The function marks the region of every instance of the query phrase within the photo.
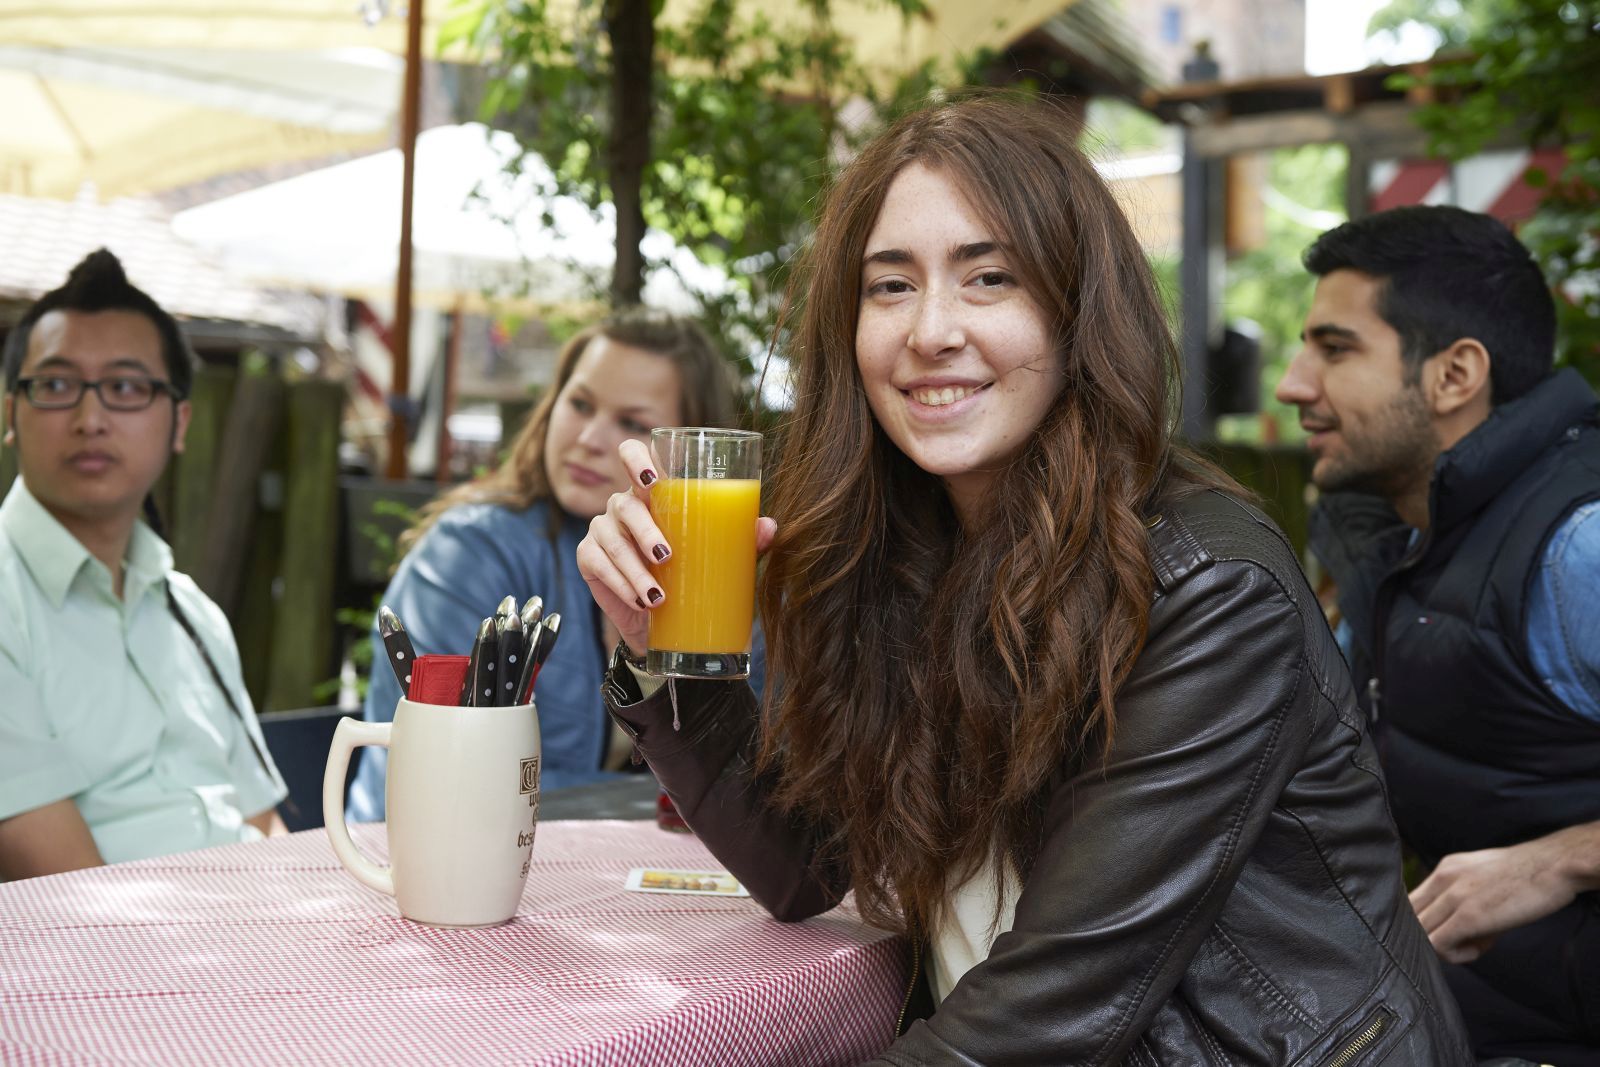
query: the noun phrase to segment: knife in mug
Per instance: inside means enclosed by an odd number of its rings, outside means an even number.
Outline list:
[[[482,706],[492,701],[494,666],[499,658],[495,629],[495,621],[492,616],[482,620],[470,653],[469,664],[461,691],[460,705],[469,707]],[[487,701],[479,695],[487,689],[491,699]]]
[[[409,698],[413,666],[416,656],[414,648],[399,618],[386,604],[379,609],[378,619],[380,634],[389,660],[404,696]]]
[[[531,640],[534,628],[538,625],[543,613],[544,606],[542,597],[535,595],[528,598],[521,609],[520,616],[526,638]]]
[[[538,627],[524,667],[524,671],[517,688],[518,703],[527,703],[531,698],[532,692],[542,665],[548,657],[558,638],[561,622],[561,613],[551,613]]]
[[[497,706],[508,706],[515,703],[516,688],[522,666],[527,657],[527,649],[520,616],[514,611],[496,617],[496,633],[499,657],[494,680],[495,694],[490,703]]]

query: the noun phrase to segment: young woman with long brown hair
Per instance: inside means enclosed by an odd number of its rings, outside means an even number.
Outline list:
[[[629,745],[616,746],[594,682],[615,637],[576,573],[573,554],[587,523],[628,480],[616,451],[623,440],[644,440],[657,424],[734,425],[737,409],[730,367],[700,327],[683,317],[636,309],[615,314],[575,334],[559,355],[554,380],[518,434],[504,462],[490,474],[449,491],[423,509],[416,525],[401,538],[402,559],[382,599],[403,621],[418,653],[468,653],[479,623],[507,595],[538,595],[563,616],[562,637],[541,673],[538,698],[543,758],[541,786],[548,790],[595,780],[616,764],[628,765]],[[365,748],[348,805],[353,818],[376,821],[385,817],[386,749]],[[363,714],[368,721],[391,721],[400,693],[394,672],[381,666],[387,655],[374,627],[374,664]]]
[[[760,597],[774,681],[764,706],[737,682],[675,682],[677,704],[631,662],[644,648],[652,583],[643,553],[663,540],[649,516],[650,453],[638,442],[620,448],[634,485],[612,499],[579,548],[578,565],[621,637],[605,682],[608,702],[695,831],[776,917],[798,920],[835,906],[849,889],[868,920],[907,930],[935,1010],[884,1053],[889,1063],[1469,1064],[1434,956],[1407,903],[1377,764],[1331,635],[1283,537],[1226,479],[1172,441],[1176,354],[1154,281],[1130,228],[1056,109],[980,98],[903,118],[849,166],[828,196],[797,292],[798,319],[788,343],[797,385],[760,537],[769,547]]]

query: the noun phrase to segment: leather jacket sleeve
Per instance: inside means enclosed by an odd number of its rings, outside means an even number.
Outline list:
[[[780,815],[765,800],[767,784],[753,772],[758,714],[755,695],[747,683],[723,681],[675,681],[679,729],[673,727],[672,695],[664,685],[649,697],[630,704],[628,688],[609,678],[602,688],[608,710],[633,740],[687,824],[769,913],[784,922],[804,919],[835,907],[849,889],[847,874],[817,864],[815,832]]]
[[[916,1023],[878,1062],[889,1064],[1119,1064],[1163,1010],[1218,915],[1278,798],[1306,751],[1315,715],[1332,713],[1308,669],[1302,610],[1267,569],[1246,561],[1225,561],[1192,572],[1155,601],[1146,648],[1117,698],[1114,743],[1107,763],[1093,765],[1055,789],[1047,806],[1047,839],[1019,899],[1013,929],[997,938],[987,959],[967,972],[929,1020]]]

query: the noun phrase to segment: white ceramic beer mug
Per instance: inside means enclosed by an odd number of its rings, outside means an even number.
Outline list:
[[[362,883],[395,897],[400,913],[410,920],[435,926],[470,927],[500,924],[513,917],[526,880],[538,813],[540,742],[535,706],[467,707],[431,705],[400,699],[393,723],[369,723],[347,717],[338,724],[325,771],[323,805],[329,841],[342,864]],[[344,786],[351,752],[361,744],[388,747],[387,824],[390,866],[380,867],[360,852],[351,838],[344,817]]]

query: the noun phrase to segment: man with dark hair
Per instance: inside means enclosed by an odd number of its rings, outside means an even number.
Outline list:
[[[1595,392],[1571,368],[1552,373],[1555,319],[1549,287],[1529,253],[1506,227],[1491,218],[1450,207],[1400,208],[1347,223],[1322,235],[1305,254],[1306,267],[1319,278],[1298,352],[1277,388],[1278,399],[1298,406],[1322,499],[1312,517],[1312,547],[1338,585],[1341,641],[1373,721],[1393,812],[1403,839],[1428,872],[1410,897],[1449,975],[1480,1055],[1520,1056],[1567,1065],[1600,1063],[1600,627],[1600,439]]]
[[[117,258],[102,248],[77,265],[65,284],[31,306],[5,341],[5,445],[15,448],[20,472],[0,509],[0,881],[250,839],[284,830],[274,808],[287,792],[268,755],[240,673],[237,650],[224,615],[187,576],[174,571],[166,544],[139,517],[150,490],[183,440],[190,414],[191,357],[175,321],[127,279]]]

